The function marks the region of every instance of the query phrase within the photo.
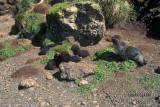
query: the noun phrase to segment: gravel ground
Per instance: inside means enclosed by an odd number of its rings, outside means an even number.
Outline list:
[[[154,107],[159,106],[158,102],[154,98],[160,95],[159,88],[154,91],[146,87],[141,85],[138,81],[138,77],[142,75],[154,73],[154,69],[156,69],[160,64],[160,59],[159,55],[160,51],[160,44],[159,40],[155,40],[151,39],[145,37],[145,33],[144,30],[137,30],[138,28],[130,28],[126,29],[122,28],[116,28],[114,29],[108,29],[107,32],[108,35],[113,35],[117,34],[121,35],[124,40],[130,45],[140,48],[143,51],[146,58],[150,62],[146,66],[142,67],[134,72],[128,72],[112,73],[110,78],[105,81],[99,86],[98,86],[91,91],[85,94],[81,94],[76,91],[77,85],[74,84],[74,82],[63,81],[59,79],[57,75],[58,69],[52,70],[45,70],[43,65],[38,64],[36,61],[42,57],[38,55],[39,48],[35,47],[23,52],[17,56],[13,57],[2,62],[0,64],[0,107],[113,107],[116,105],[120,107],[122,106],[131,107],[141,107],[145,106],[150,107]],[[8,35],[11,29],[14,24],[13,18],[9,15],[0,16],[0,34],[4,34],[0,41],[3,41],[10,38],[11,39],[18,37],[15,35],[10,36]],[[12,73],[16,72],[16,71],[25,66],[29,66],[38,69],[39,73],[30,77],[23,77],[15,79],[11,78]],[[19,87],[19,82],[26,79],[30,78],[36,81],[35,86],[28,89],[24,89],[20,90]],[[106,46],[111,43],[102,40],[98,45],[86,47],[89,51],[92,56],[98,49]],[[130,101],[123,101],[130,96],[124,96],[130,93],[152,93],[150,97],[137,97],[135,96],[130,98],[129,97]],[[131,77],[135,80],[131,83],[125,80],[130,77]],[[129,90],[132,86],[135,90],[133,91]],[[25,63],[30,60],[32,63]],[[52,78],[47,77],[48,74]],[[141,103],[136,101],[143,101]],[[107,91],[107,94],[103,93]]]

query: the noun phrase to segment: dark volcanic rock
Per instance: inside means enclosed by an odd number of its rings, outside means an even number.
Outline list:
[[[58,14],[54,16],[53,14],[48,12],[47,15],[47,23],[48,27],[47,29],[47,33],[51,36],[59,35],[66,39],[67,39],[71,42],[70,40],[78,41],[82,47],[83,46],[93,45],[99,42],[100,39],[104,36],[105,32],[105,22],[103,14],[100,12],[99,7],[97,4],[83,3],[85,4],[77,3],[73,5],[57,13]],[[52,8],[48,10],[51,11]],[[54,9],[53,10],[54,12]]]

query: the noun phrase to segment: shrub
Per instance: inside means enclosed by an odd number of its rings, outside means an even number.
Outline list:
[[[18,13],[15,17],[15,24],[18,29],[19,30],[23,29],[24,27],[25,29],[26,23],[25,15],[22,13]]]
[[[34,20],[36,21],[31,21],[27,24],[27,28],[29,32],[35,35],[35,38],[36,36],[39,40],[41,37],[41,35],[45,34],[46,30],[46,23],[42,21],[38,20]]]
[[[129,15],[129,14],[132,9],[128,2],[125,0],[100,0],[102,1],[98,0],[95,0],[95,2],[99,3],[102,8],[102,11],[105,17],[106,22],[106,26],[110,26],[114,24],[115,23],[119,22],[126,19]]]
[[[32,7],[33,3],[32,1],[34,0],[19,0],[18,5],[18,13],[24,13]]]

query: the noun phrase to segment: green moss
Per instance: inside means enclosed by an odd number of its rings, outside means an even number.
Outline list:
[[[44,37],[44,35],[41,39],[41,44],[40,42],[41,46],[43,46],[44,47],[54,43],[49,37]]]
[[[75,4],[75,2],[65,2],[61,3],[58,3],[54,5],[49,9],[48,9],[47,13],[48,15],[51,14],[54,16],[59,12],[66,8],[67,8]]]
[[[66,40],[62,42],[62,45],[59,45],[55,47],[51,48],[51,50],[54,50],[58,52],[66,51],[69,52],[71,51],[72,44]]]
[[[50,37],[48,36],[47,38],[46,35],[43,35],[41,38],[41,40],[40,45],[44,47],[50,44],[57,43],[58,43],[62,42],[63,38],[62,37],[57,35],[58,36]]]

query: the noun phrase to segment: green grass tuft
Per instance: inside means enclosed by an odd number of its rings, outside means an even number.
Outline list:
[[[127,71],[134,67],[136,64],[134,61],[130,60],[121,61],[123,60],[118,56],[114,54],[114,49],[113,45],[109,45],[108,47],[102,48],[101,49],[97,51],[96,55],[92,56],[91,58],[98,66],[103,68],[104,69],[109,72],[114,72]],[[116,61],[120,61],[118,65]]]
[[[52,16],[56,16],[56,14],[66,8],[71,6],[75,4],[74,2],[64,2],[62,3],[58,3],[54,5],[49,9],[48,8],[47,14],[50,15],[51,13]]]

